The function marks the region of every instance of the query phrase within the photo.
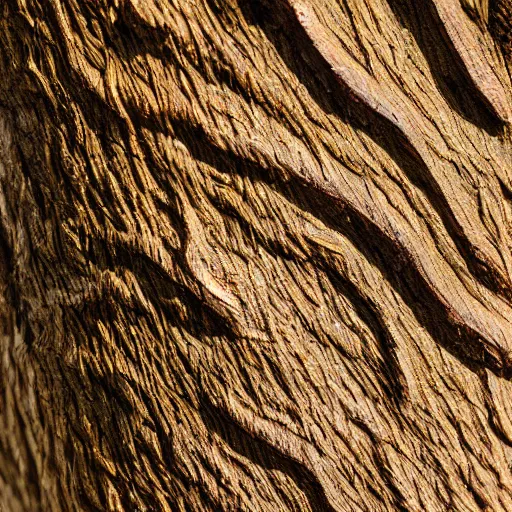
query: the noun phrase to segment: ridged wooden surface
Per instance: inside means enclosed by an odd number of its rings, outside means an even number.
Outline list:
[[[474,0],[275,0],[6,0],[0,4],[0,350],[0,511],[45,511],[508,511],[512,510],[512,232],[511,108],[509,0],[482,2]]]

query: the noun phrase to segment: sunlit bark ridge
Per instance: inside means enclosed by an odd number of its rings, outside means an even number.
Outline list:
[[[121,511],[512,511],[512,160],[511,0],[3,0],[0,11],[0,512]]]

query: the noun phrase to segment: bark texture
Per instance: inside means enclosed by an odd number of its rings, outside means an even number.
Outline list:
[[[3,0],[0,4],[0,319],[0,511],[121,511],[512,511],[512,138],[510,0]]]

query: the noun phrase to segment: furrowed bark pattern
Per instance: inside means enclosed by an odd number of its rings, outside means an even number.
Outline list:
[[[509,44],[506,38],[505,2],[366,0],[260,0],[84,0],[8,0],[0,5],[0,290],[2,373],[0,388],[0,510],[216,511],[220,510],[459,511],[512,510],[512,394],[511,169]]]

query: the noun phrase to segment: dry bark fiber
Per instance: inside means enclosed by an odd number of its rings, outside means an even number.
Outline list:
[[[0,2],[0,508],[1,512],[151,511],[512,511],[512,295],[511,8],[508,0],[4,0]]]

